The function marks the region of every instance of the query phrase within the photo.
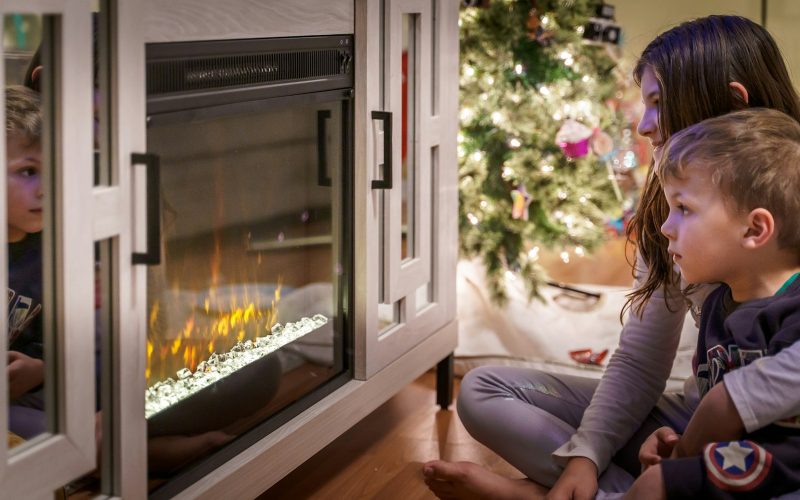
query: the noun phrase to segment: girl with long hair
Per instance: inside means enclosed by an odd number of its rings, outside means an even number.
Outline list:
[[[470,434],[524,473],[527,479],[512,480],[469,462],[431,461],[422,467],[427,485],[439,498],[573,498],[618,497],[630,487],[642,469],[638,457],[641,444],[657,429],[666,425],[682,433],[697,407],[699,399],[693,377],[687,380],[683,394],[663,393],[674,360],[687,308],[697,320],[702,302],[716,284],[685,286],[667,251],[667,240],[659,231],[669,211],[657,177],[651,168],[637,213],[630,226],[628,237],[636,246],[635,285],[626,307],[629,313],[619,345],[600,381],[515,367],[480,367],[467,373],[460,386],[458,414]],[[646,108],[638,132],[651,141],[657,159],[666,140],[677,131],[705,119],[748,107],[767,107],[782,111],[800,122],[800,104],[779,49],[770,34],[760,25],[739,16],[711,16],[686,22],[659,35],[643,51],[634,72]],[[800,413],[800,371],[800,345],[792,345],[775,356],[730,372],[718,389],[704,396],[703,417],[713,416],[713,441],[730,440],[774,422]],[[710,442],[709,436],[693,435],[695,443]]]

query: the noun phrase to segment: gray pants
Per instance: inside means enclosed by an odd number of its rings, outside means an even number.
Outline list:
[[[563,468],[556,463],[550,455],[574,434],[600,380],[564,375],[552,374],[533,369],[509,367],[488,366],[470,370],[462,380],[457,405],[458,414],[465,427],[473,437],[494,451],[531,479],[546,486],[553,486]],[[615,456],[612,463],[600,477],[598,498],[614,498],[628,489],[640,471],[638,452],[643,441],[658,427],[667,425],[682,434],[693,411],[679,394],[665,394],[630,440]]]

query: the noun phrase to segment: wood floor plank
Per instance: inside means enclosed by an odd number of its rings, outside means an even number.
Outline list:
[[[435,372],[427,372],[263,494],[260,499],[335,499],[428,500],[436,498],[426,489],[421,472],[422,463],[431,459],[470,460],[509,476],[522,477],[521,473],[471,437],[458,419],[454,404],[449,411],[442,411],[435,403]]]

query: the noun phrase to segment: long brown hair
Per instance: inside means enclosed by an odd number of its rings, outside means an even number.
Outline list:
[[[660,88],[659,109],[659,127],[661,138],[665,141],[675,132],[705,119],[748,107],[765,107],[780,110],[800,122],[800,103],[777,44],[766,29],[743,17],[714,15],[686,22],[659,35],[645,48],[634,69],[634,80],[640,85],[643,72],[648,67],[652,70]],[[631,307],[639,315],[645,304],[656,290],[676,283],[678,279],[667,251],[667,240],[661,235],[660,227],[667,217],[668,209],[657,177],[652,166],[647,177],[640,204],[627,230],[628,241],[634,243],[648,267],[647,280],[629,295],[625,308]],[[739,82],[747,91],[748,101],[744,101],[739,93],[730,88],[730,82]]]

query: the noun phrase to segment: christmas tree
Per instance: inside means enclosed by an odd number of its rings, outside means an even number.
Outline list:
[[[583,256],[606,238],[606,221],[620,216],[623,200],[611,174],[612,154],[616,154],[612,137],[619,137],[625,126],[623,116],[609,105],[618,90],[617,62],[603,43],[587,43],[583,38],[585,26],[598,7],[599,1],[581,0],[491,0],[488,6],[461,9],[461,130],[459,136],[460,235],[462,255],[482,258],[491,295],[499,303],[506,301],[505,276],[510,271],[525,281],[530,297],[535,297],[546,276],[536,262],[541,247]]]

